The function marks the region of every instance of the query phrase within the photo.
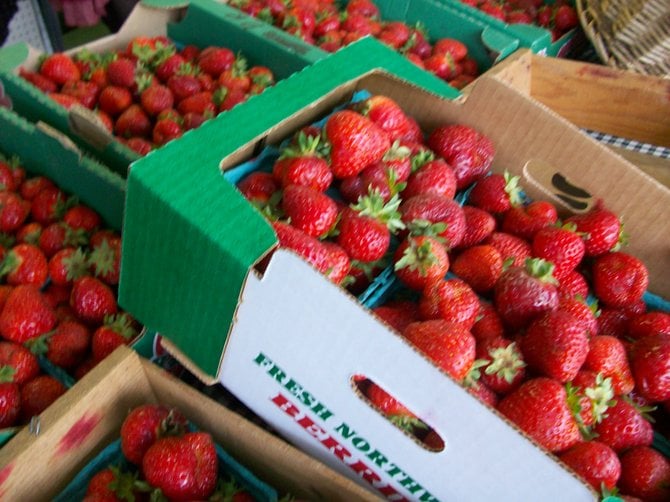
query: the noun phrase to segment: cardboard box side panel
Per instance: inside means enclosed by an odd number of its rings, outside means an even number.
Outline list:
[[[194,389],[174,378],[166,378],[166,373],[146,361],[143,365],[152,387],[160,402],[181,409],[189,409],[189,418],[204,430],[214,431],[215,440],[228,452],[262,479],[281,491],[288,492],[297,497],[312,500],[332,500],[336,501],[359,500],[377,500],[374,495],[293,447],[282,440],[209,399],[204,397]]]
[[[138,357],[128,349],[116,352],[95,368],[46,410],[40,417],[40,436],[34,436],[25,428],[0,450],[0,468],[4,474],[0,487],[3,500],[51,500],[90,459],[96,454],[100,444],[105,444],[117,436],[122,422],[129,410],[140,403],[154,400]]]
[[[105,222],[117,230],[121,229],[125,198],[125,180],[102,165],[86,157],[81,157],[79,153],[64,147],[57,137],[53,137],[4,108],[0,108],[0,125],[3,132],[0,136],[0,149],[6,153],[16,155],[30,172],[47,176],[68,193],[77,195],[81,201],[98,211]]]

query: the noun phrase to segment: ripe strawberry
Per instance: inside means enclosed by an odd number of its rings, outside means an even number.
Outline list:
[[[115,60],[110,62],[107,68],[107,74],[108,80],[111,85],[133,89],[137,86],[135,80],[136,74],[136,63],[127,58],[120,57]]]
[[[420,424],[420,420],[409,409],[374,382],[370,381],[366,387],[364,393],[374,408],[385,416],[389,421],[403,429],[411,432],[413,427]]]
[[[647,336],[651,336],[662,333],[666,334],[670,334],[670,314],[665,312],[656,311],[634,316],[629,320],[627,327],[627,337],[637,340]]]
[[[28,422],[32,417],[40,415],[45,410],[62,395],[67,391],[67,388],[58,380],[48,375],[40,375],[35,378],[25,383],[21,388],[21,416],[23,421]]]
[[[67,209],[63,216],[63,222],[67,224],[72,229],[77,230],[81,229],[87,232],[91,232],[101,225],[102,220],[99,214],[91,208],[82,204],[77,204]]]
[[[475,207],[466,205],[462,207],[465,220],[465,227],[464,234],[460,243],[457,249],[463,249],[471,247],[481,243],[487,239],[494,231],[496,226],[496,222],[494,218],[490,213]]]
[[[18,343],[23,343],[28,340],[50,331],[56,323],[55,315],[36,285],[28,284],[15,287],[10,293],[0,314],[0,334],[4,339]]]
[[[277,235],[280,246],[292,250],[301,256],[317,270],[324,275],[327,272],[330,265],[328,251],[322,242],[287,224],[276,221],[272,225]]]
[[[160,489],[165,497],[175,500],[203,500],[208,498],[216,487],[218,468],[218,461],[213,441],[209,434],[202,432],[192,432],[179,437],[165,437],[158,440],[150,446],[143,457],[142,468],[146,481],[152,486]]]
[[[327,252],[327,258],[328,266],[325,276],[332,282],[336,284],[341,284],[347,277],[351,268],[351,261],[345,250],[333,242],[324,241],[323,244]]]
[[[458,182],[457,186],[459,190],[463,189],[484,176],[488,173],[495,153],[495,149],[490,139],[477,131],[465,125],[447,125],[436,128],[430,135],[428,139],[428,146],[439,156],[445,159],[448,164],[453,168]]]
[[[660,333],[642,338],[634,342],[629,351],[630,365],[634,380],[636,391],[644,398],[651,402],[661,402],[670,399],[670,334]]]
[[[11,160],[7,162],[0,158],[0,190],[5,190],[11,192],[17,191],[19,184],[15,176],[23,171],[25,173],[18,163],[18,161],[13,161]]]
[[[568,225],[561,227],[549,226],[542,229],[536,233],[532,243],[532,251],[533,255],[551,262],[554,264],[554,277],[559,280],[569,271],[574,270],[584,257],[585,248],[584,243],[579,234],[574,231],[574,225]]]
[[[391,98],[383,95],[374,95],[353,106],[354,110],[364,115],[383,130],[387,132],[391,140],[394,141],[401,138],[409,132],[412,126],[407,115],[397,102]]]
[[[25,180],[19,185],[19,192],[22,198],[32,201],[44,188],[55,187],[54,182],[43,176],[36,176]]]
[[[468,330],[459,324],[449,322],[442,319],[422,321],[409,324],[403,333],[404,337],[439,367],[459,382],[463,380],[471,369],[475,359],[475,339]]]
[[[349,110],[343,110],[333,113],[328,119],[324,128],[330,147],[330,166],[334,176],[338,179],[358,174],[367,166],[380,160],[389,148],[391,144],[388,134],[368,118],[356,112]]]
[[[24,242],[13,247],[5,256],[0,266],[0,275],[6,276],[7,283],[11,285],[28,284],[33,284],[40,287],[46,281],[48,274],[48,266],[46,257],[39,247]]]
[[[444,37],[439,39],[434,42],[432,52],[435,53],[443,53],[450,54],[453,59],[458,62],[463,60],[467,56],[468,50],[466,45],[459,40]]]
[[[472,289],[478,293],[484,293],[491,290],[495,285],[503,270],[503,260],[498,250],[492,246],[488,245],[477,245],[464,250],[453,260],[452,272],[468,284]]]
[[[518,184],[520,176],[513,176],[506,170],[504,174],[494,173],[479,180],[472,189],[469,195],[468,202],[472,205],[491,213],[502,213],[508,211],[510,208],[518,206],[522,203],[521,193],[521,189]]]
[[[120,272],[121,248],[121,242],[120,237],[116,236],[109,239],[103,240],[100,244],[92,245],[92,250],[88,258],[88,262],[94,275],[110,286],[119,284]]]
[[[81,76],[79,69],[70,56],[63,53],[55,53],[47,56],[42,62],[38,72],[45,77],[59,85],[62,85],[69,81],[76,80],[80,80]]]
[[[401,21],[391,21],[385,23],[376,38],[383,43],[397,50],[403,47],[408,41],[411,35],[411,29],[407,24]]]
[[[95,108],[100,92],[100,88],[96,83],[79,80],[77,81],[69,81],[64,84],[60,91],[62,94],[74,97],[79,103],[87,108],[91,109]]]
[[[72,96],[60,93],[52,93],[48,96],[55,102],[67,109],[69,109],[76,105],[80,104],[76,98]]]
[[[245,94],[248,93],[251,86],[251,78],[247,72],[247,60],[239,54],[231,67],[221,73],[218,78],[218,84],[229,91],[234,90],[238,90]]]
[[[621,341],[614,337],[606,335],[600,335],[592,338],[590,342],[590,349],[586,360],[584,364],[584,368],[601,374],[605,377],[610,378],[615,395],[621,395],[631,393],[635,385],[632,375],[625,347]]]
[[[441,196],[428,193],[424,193],[404,200],[400,206],[400,211],[402,215],[402,220],[409,228],[418,233],[421,226],[429,231],[435,231],[439,237],[443,238],[445,247],[451,249],[459,246],[465,231],[465,217],[462,207],[453,200]]]
[[[124,420],[120,430],[121,449],[126,459],[138,466],[142,465],[142,460],[148,448],[159,439],[171,435],[180,435],[186,430],[187,420],[178,409],[158,404],[145,404],[134,408]]]
[[[237,184],[237,188],[239,189],[243,196],[255,205],[259,207],[264,207],[268,202],[272,195],[279,190],[279,186],[272,173],[256,171],[251,173],[244,178]]]
[[[589,291],[588,283],[583,275],[575,270],[565,272],[564,276],[560,279],[557,287],[559,296],[567,298],[574,298],[576,297],[587,298]]]
[[[21,408],[21,397],[19,385],[11,381],[11,372],[3,371],[0,372],[0,430],[15,425],[20,416]]]
[[[120,467],[111,466],[96,473],[89,481],[83,501],[88,502],[121,502],[129,500],[137,500],[141,493],[136,486],[137,480],[137,476],[130,473],[121,471]]]
[[[301,230],[312,237],[320,237],[327,233],[335,224],[338,214],[337,206],[333,199],[321,192],[309,187],[297,185],[289,185],[284,188],[282,203],[282,207],[285,213],[290,219],[291,225]]]
[[[594,431],[598,436],[599,441],[603,442],[619,453],[620,452],[632,447],[641,445],[646,446],[651,445],[653,438],[653,430],[651,424],[637,407],[622,396],[616,399],[615,404],[608,409],[601,422],[595,425]]]
[[[500,253],[504,262],[513,259],[512,265],[516,267],[524,267],[526,263],[527,259],[531,258],[531,246],[525,241],[513,235],[502,232],[493,232],[483,243],[495,247]]]
[[[114,133],[119,136],[127,138],[136,136],[141,137],[147,137],[151,131],[151,123],[149,118],[140,105],[132,104],[125,110],[118,117],[114,127]]]
[[[175,102],[178,103],[190,96],[197,94],[204,90],[201,82],[195,74],[195,69],[190,65],[184,65],[179,69],[177,73],[169,78],[167,82],[167,86],[173,94]]]
[[[90,276],[85,276],[76,279],[73,283],[70,299],[70,305],[78,317],[86,323],[93,324],[101,324],[106,316],[115,314],[118,308],[115,296],[110,287],[98,279]]]
[[[195,113],[203,115],[211,114],[212,115],[216,114],[217,108],[213,101],[213,93],[210,91],[202,91],[180,100],[177,106],[177,110],[183,115],[190,113]]]
[[[32,198],[31,213],[32,218],[44,226],[61,219],[67,204],[67,198],[63,191],[54,186],[48,186],[43,188]]]
[[[596,304],[590,306],[581,298],[571,298],[559,297],[559,309],[563,311],[568,312],[574,316],[582,325],[587,335],[590,339],[598,334],[598,323],[595,311],[597,308]]]
[[[17,193],[9,191],[0,191],[0,232],[9,233],[16,232],[25,222],[30,212],[30,204],[19,196]]]
[[[570,383],[565,384],[568,395],[568,402],[585,438],[593,436],[591,430],[594,424],[601,422],[610,407],[615,404],[615,393],[612,387],[610,378],[604,378],[603,375],[586,369],[581,369]]]
[[[633,256],[622,252],[613,252],[598,257],[594,263],[592,269],[593,290],[598,299],[610,307],[624,307],[641,299],[647,288],[649,280],[647,268],[640,260]]]
[[[505,333],[502,321],[495,308],[489,303],[485,301],[480,301],[480,305],[477,319],[471,330],[478,343],[488,339],[504,337]]]
[[[423,60],[424,69],[434,74],[441,79],[449,81],[459,76],[462,72],[462,68],[459,63],[455,61],[451,55],[446,53],[434,53]]]
[[[133,320],[127,313],[105,316],[103,324],[96,329],[91,338],[91,350],[94,360],[99,361],[103,360],[117,348],[122,345],[129,345],[137,336],[137,330],[135,329]]]
[[[585,214],[574,215],[566,219],[566,223],[574,223],[578,232],[584,234],[585,250],[586,256],[598,256],[615,249],[622,239],[622,229],[621,222],[615,214],[608,210],[600,206],[595,209]]]
[[[396,151],[393,146],[381,160],[367,167],[357,176],[345,178],[340,182],[340,192],[345,199],[354,203],[368,192],[377,191],[384,201],[388,202],[394,196],[402,192],[411,169],[409,157],[409,150],[404,147],[399,147]]]
[[[554,22],[556,29],[563,33],[573,28],[579,24],[579,19],[575,10],[572,6],[565,4],[556,7],[554,14]]]
[[[45,355],[52,363],[67,370],[72,369],[83,361],[88,351],[91,339],[90,333],[87,327],[77,321],[71,320],[66,320],[59,323],[53,331],[48,334],[47,341],[47,348]]]
[[[61,220],[48,225],[41,231],[37,244],[47,258],[51,258],[59,251],[67,247],[76,247],[85,246],[88,241],[86,233],[83,229],[75,230]]]
[[[449,269],[449,259],[445,249],[441,242],[434,237],[428,236],[410,236],[401,242],[394,254],[394,268],[396,276],[403,284],[412,289],[422,291],[426,285],[434,280],[441,279],[445,276]]]
[[[159,119],[155,124],[152,131],[152,140],[157,145],[163,145],[174,139],[181,137],[183,130],[179,123],[171,119]]]
[[[58,86],[54,81],[37,72],[29,71],[22,67],[19,67],[19,76],[26,80],[39,89],[43,92],[47,94],[57,92]]]
[[[15,234],[17,243],[24,243],[37,244],[40,235],[42,231],[42,225],[36,222],[29,222],[18,229]]]
[[[416,303],[408,300],[406,301],[396,301],[390,302],[372,309],[374,314],[388,325],[397,331],[403,333],[406,327],[413,322],[419,321]]]
[[[210,75],[212,78],[217,79],[224,71],[229,69],[234,63],[236,58],[234,52],[227,48],[223,47],[207,47],[200,52],[197,59],[197,64],[200,70]]]
[[[153,84],[141,91],[140,98],[140,102],[145,112],[150,116],[155,117],[161,112],[172,108],[174,103],[174,96],[168,87],[160,84]]]
[[[621,476],[619,480],[619,486],[622,491],[650,502],[662,502],[670,499],[670,461],[659,452],[646,446],[636,446],[623,453],[620,458],[621,464]]]
[[[284,187],[291,184],[308,186],[320,191],[324,191],[332,184],[333,176],[328,165],[319,152],[319,148],[321,141],[320,135],[308,135],[301,131],[298,135],[294,144],[287,147],[282,150],[278,159],[273,166],[273,174],[277,180]]]
[[[419,311],[422,318],[426,320],[433,319],[442,319],[462,326],[469,331],[475,323],[479,310],[479,299],[473,290],[466,283],[459,279],[438,279],[427,284],[419,301]]]
[[[581,437],[577,423],[574,418],[567,403],[567,394],[565,388],[558,381],[544,377],[538,377],[526,381],[519,387],[503,398],[498,404],[497,410],[514,423],[541,446],[556,453],[566,450],[579,442]]]
[[[40,371],[38,360],[28,349],[19,344],[5,341],[0,341],[0,373],[4,374],[8,372],[12,373],[12,379],[4,381],[11,381],[18,385],[22,384],[38,375]]]
[[[454,198],[456,191],[456,178],[454,172],[446,162],[441,159],[429,158],[420,165],[410,176],[407,182],[407,186],[402,193],[403,198],[408,199],[414,196],[426,193],[430,193],[450,199]],[[417,157],[415,156],[413,163]]]
[[[552,274],[553,266],[549,263],[539,259],[529,259],[524,267],[512,266],[502,273],[494,288],[494,302],[497,310],[506,325],[515,330],[526,326],[535,318],[547,311],[557,310],[558,304],[558,296]]]
[[[187,61],[182,51],[181,55],[177,53],[168,56],[160,63],[158,65],[155,70],[155,75],[163,82],[167,82],[168,79],[178,72],[178,71]]]
[[[603,443],[596,441],[588,441],[579,443],[562,453],[558,455],[559,459],[571,468],[595,489],[599,491],[603,486],[610,491],[615,487],[621,474],[621,465],[617,454],[608,446]]]
[[[525,360],[529,366],[541,374],[561,382],[571,381],[577,374],[586,359],[589,349],[589,343],[584,326],[571,314],[561,310],[557,310],[544,313],[531,322],[521,342],[521,348]]]
[[[523,357],[515,342],[501,336],[497,336],[478,340],[476,351],[476,358],[487,363],[480,368],[480,381],[493,391],[500,394],[507,394],[517,387],[524,380],[526,373],[526,364]]]
[[[526,206],[511,207],[504,215],[502,226],[503,231],[529,241],[532,241],[536,233],[540,230],[548,226],[554,225],[558,218],[556,208],[552,203],[545,201],[534,201]]]
[[[49,277],[52,284],[60,286],[67,286],[71,285],[73,280],[88,273],[88,264],[86,256],[81,248],[76,248],[68,247],[59,251],[52,256],[48,263]]]

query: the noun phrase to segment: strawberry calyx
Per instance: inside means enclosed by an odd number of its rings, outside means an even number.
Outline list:
[[[582,402],[583,396],[582,389],[569,382],[565,384],[565,388],[567,396],[566,401],[574,420],[576,422],[581,435],[585,440],[592,439],[595,437],[591,428],[585,424],[582,413],[588,411],[583,408]]]
[[[629,241],[629,234],[625,230],[623,223],[621,223],[620,226],[618,238],[616,243],[611,250],[615,252],[620,250],[624,247],[628,245]]]
[[[522,191],[519,185],[520,176],[516,175],[517,176],[513,175],[506,170],[505,169],[503,176],[505,181],[505,185],[504,190],[508,195],[510,203],[513,207],[521,206],[523,202]]]
[[[16,241],[15,237],[9,234],[2,232],[0,234],[0,246],[1,246],[6,249],[13,247]]]
[[[552,262],[538,258],[527,258],[525,264],[525,270],[530,276],[535,278],[544,283],[556,285],[559,283],[553,275],[555,266]]]
[[[407,248],[404,250],[403,255],[394,265],[395,270],[406,268],[413,271],[418,271],[421,276],[426,276],[430,267],[436,264],[438,260],[433,251],[430,241],[425,241],[421,244],[417,244],[416,239],[409,239]]]
[[[104,317],[103,325],[127,340],[131,340],[137,336],[137,331],[133,325],[132,321],[127,314],[123,313],[108,315]]]
[[[185,76],[197,76],[200,72],[198,67],[189,62],[182,62],[178,67],[174,75]]]
[[[9,274],[18,269],[22,262],[20,257],[14,250],[10,250],[5,256],[3,260],[0,263],[0,277],[3,277]]]
[[[652,405],[642,404],[634,399],[631,395],[624,395],[622,396],[618,396],[632,406],[643,418],[651,423],[655,423],[655,419],[651,414],[658,408]]]
[[[120,467],[116,466],[110,466],[109,469],[113,472],[114,479],[109,483],[108,488],[115,494],[118,499],[130,502],[134,502],[136,499],[136,493],[149,491],[152,489],[147,490],[148,484],[140,481],[139,482],[137,473],[134,473],[122,471]]]
[[[426,164],[436,159],[435,155],[431,150],[423,149],[411,157],[411,169],[412,173],[417,171]]]
[[[526,363],[522,360],[521,355],[515,343],[514,342],[505,347],[500,347],[489,349],[489,355],[491,359],[490,364],[486,367],[484,371],[486,375],[494,375],[504,379],[508,383],[512,382],[520,369],[526,366]]]
[[[66,277],[67,281],[72,281],[87,274],[89,269],[89,259],[81,247],[77,247],[73,253],[63,259],[62,263],[66,268],[67,272]],[[101,246],[107,244],[106,239]]]
[[[294,158],[306,156],[324,157],[323,146],[321,135],[307,135],[304,131],[300,131],[296,136],[294,144],[288,146],[282,149],[278,158],[279,161],[287,158]]]
[[[417,417],[413,415],[393,414],[387,414],[386,417],[390,422],[404,431],[412,433],[418,430],[427,430],[428,426],[421,420]]]
[[[467,388],[474,387],[481,378],[481,368],[482,368],[492,362],[487,359],[476,359],[473,363],[463,381],[463,385]]]
[[[592,411],[595,423],[601,422],[603,418],[605,418],[607,410],[615,404],[614,396],[615,397],[610,376],[606,378],[599,372],[596,377],[595,384],[594,386],[583,389],[583,394],[588,397],[591,403]]]
[[[186,431],[186,423],[181,419],[181,415],[174,409],[170,409],[168,414],[161,422],[157,436],[162,438],[168,436],[182,436]]]
[[[274,17],[270,8],[268,7],[263,7],[258,13],[256,17],[258,19],[269,24],[273,24],[274,22]]]
[[[4,365],[0,367],[0,383],[10,383],[14,381],[14,377],[16,372],[16,368],[15,368],[10,365]]]
[[[231,68],[233,76],[239,77],[243,76],[247,74],[248,67],[248,63],[246,58],[239,52],[233,63]]]
[[[49,341],[52,336],[55,332],[55,330],[53,330],[38,336],[25,341],[23,345],[32,353],[37,356],[44,355],[48,352],[49,346]]]
[[[139,94],[146,90],[153,85],[154,79],[153,75],[150,73],[140,73],[135,79]]]
[[[385,224],[391,233],[395,234],[401,230],[405,229],[405,225],[401,218],[399,210],[400,203],[402,202],[398,194],[393,195],[389,201],[385,203],[382,195],[379,189],[373,189],[368,191],[367,195],[359,197],[358,202],[350,207],[361,216],[367,216],[375,219]]]
[[[404,146],[397,140],[395,140],[387,151],[382,158],[383,161],[387,162],[395,160],[399,160],[407,158],[411,156],[411,151],[408,147]]]
[[[64,227],[65,231],[65,236],[63,241],[63,245],[67,247],[75,247],[86,246],[88,243],[88,236],[85,230],[81,228],[76,229],[71,227],[67,224],[63,222],[59,223]]]
[[[222,87],[217,88],[212,95],[212,101],[217,107],[221,105],[224,101],[229,93],[229,89],[224,86],[220,86]]]
[[[357,260],[351,260],[351,268],[359,269],[365,276],[369,280],[373,280],[375,276],[375,272],[380,269],[384,269],[387,265],[387,261],[386,257],[379,260],[368,262],[364,262]],[[350,275],[348,277],[355,281],[354,277]]]
[[[428,236],[436,238],[439,242],[444,243],[445,239],[440,235],[446,231],[448,224],[444,222],[440,222],[434,223],[428,220],[422,219],[415,219],[407,224],[407,228],[411,236]]]

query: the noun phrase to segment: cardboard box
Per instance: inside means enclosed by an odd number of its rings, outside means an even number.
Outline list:
[[[668,97],[668,81],[664,79],[590,63],[551,58],[544,58],[533,54],[528,50],[522,49],[488,71],[488,75],[495,77],[537,100],[580,127],[647,144],[670,148],[670,101]],[[613,150],[622,155],[670,188],[670,160],[627,150],[620,147],[612,146]]]
[[[629,251],[644,260],[651,272],[651,291],[670,297],[670,278],[666,266],[670,251],[665,224],[670,216],[670,191],[579,131],[575,126],[516,90],[488,76],[478,80],[466,100],[446,101],[377,71],[355,76],[339,63],[340,52],[287,79],[254,101],[202,126],[197,132],[132,165],[128,187],[120,303],[169,340],[168,349],[205,379],[217,379],[292,442],[314,456],[385,495],[412,498],[543,500],[563,493],[565,500],[590,500],[595,496],[547,455],[437,369],[339,287],[332,285],[292,252],[276,249],[262,277],[253,266],[277,246],[271,226],[220,173],[256,155],[265,144],[276,144],[300,127],[319,119],[360,89],[392,97],[428,131],[440,124],[457,122],[473,126],[489,136],[498,148],[493,168],[520,174],[531,198],[550,198],[565,210],[588,211],[595,197],[602,197],[615,212],[624,215],[631,239]],[[428,452],[379,416],[352,389],[351,376],[364,373],[398,398],[444,437],[447,447],[442,453]],[[586,192],[578,198],[553,187],[552,179],[561,175]],[[188,155],[191,168],[174,177],[174,165]],[[226,134],[228,124],[238,124],[236,137]]]
[[[314,61],[324,57],[328,54],[306,44],[296,43],[296,38],[280,30],[252,18],[215,0],[193,0],[187,3],[170,1],[145,1],[137,4],[118,32],[67,52],[72,55],[84,48],[96,53],[105,52],[126,46],[131,39],[139,35],[153,36],[166,35],[179,44],[193,44],[197,46],[221,45],[243,54],[251,65],[262,64],[272,69],[277,79],[283,79]],[[19,66],[35,71],[39,66],[40,53],[25,44],[17,44],[0,49],[0,78],[18,113],[34,122],[43,121],[67,134],[81,147],[94,154],[118,173],[124,176],[130,163],[139,158],[138,154],[109,134],[88,109],[82,107],[66,110],[18,75]],[[353,64],[363,65],[366,70],[382,67],[444,96],[455,97],[459,93],[442,80],[420,69],[399,54],[375,40],[363,41],[368,50],[363,58]],[[317,50],[318,56],[312,55]]]
[[[39,434],[32,434],[25,428],[0,451],[0,492],[5,500],[50,500],[104,447],[118,437],[121,425],[129,410],[141,404],[157,402],[179,408],[199,429],[209,431],[219,445],[258,477],[279,491],[311,500],[375,500],[375,496],[262,429],[206,397],[125,347],[121,347],[88,374],[39,417]]]

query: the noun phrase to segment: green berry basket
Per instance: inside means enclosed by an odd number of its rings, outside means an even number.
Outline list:
[[[577,0],[576,5],[581,24],[586,35],[592,43],[597,54],[606,65],[633,71],[644,74],[670,78],[670,3],[666,0]]]

